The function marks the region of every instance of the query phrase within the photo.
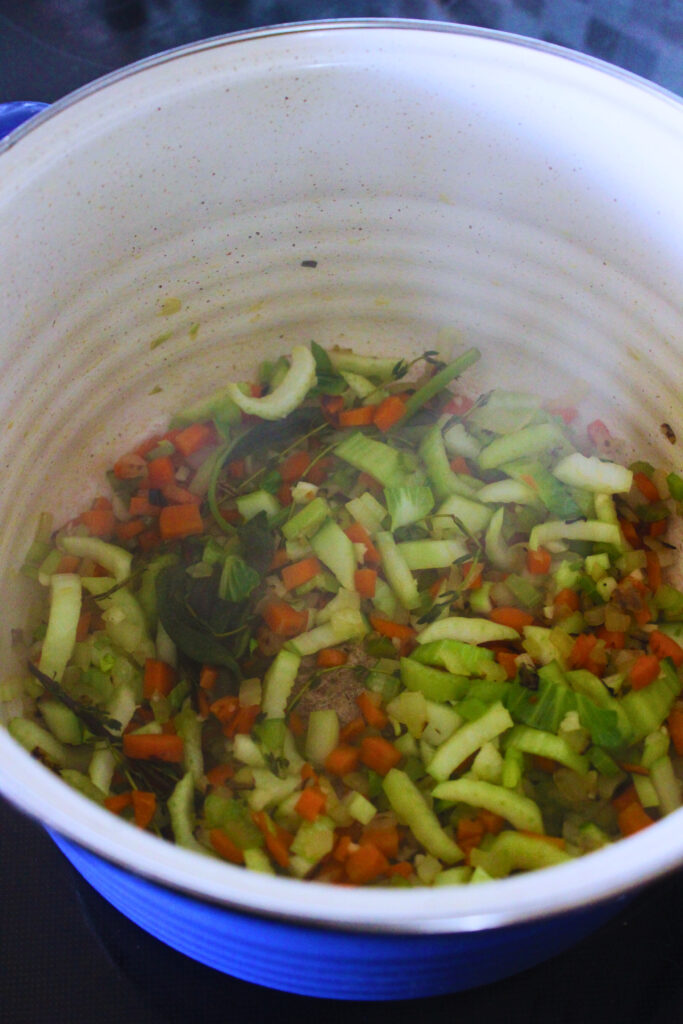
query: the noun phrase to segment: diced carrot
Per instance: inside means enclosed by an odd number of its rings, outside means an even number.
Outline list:
[[[658,677],[660,670],[660,666],[659,659],[654,655],[641,654],[629,669],[628,677],[632,690],[639,690],[649,685]]]
[[[291,505],[293,501],[292,490],[289,484],[282,483],[275,494],[281,506],[287,506]]]
[[[340,427],[346,427],[367,426],[372,424],[374,420],[375,411],[373,406],[369,405],[346,409],[341,410],[338,417],[338,423]]]
[[[502,830],[506,820],[500,815],[484,809],[480,809],[478,813],[478,818],[483,824],[486,832],[491,834],[496,835]]]
[[[338,421],[338,417],[344,406],[343,398],[339,395],[320,395],[320,401],[321,409],[326,419],[331,423],[336,425]]]
[[[167,696],[175,684],[176,678],[175,669],[165,661],[148,657],[145,662],[143,684],[143,697],[149,700],[153,695]]]
[[[200,671],[199,685],[203,690],[210,691],[214,688],[218,677],[218,671],[217,667],[207,664],[203,664]]]
[[[142,829],[146,829],[151,822],[156,812],[156,796],[153,792],[134,790],[131,795],[134,815],[135,824]]]
[[[494,609],[489,613],[489,618],[494,622],[498,624],[510,627],[521,632],[524,627],[532,624],[534,620],[534,615],[512,606],[502,606]]]
[[[235,775],[235,767],[230,763],[226,763],[215,766],[206,773],[206,779],[210,786],[217,787],[221,786],[227,781]]]
[[[624,761],[618,761],[618,766],[622,771],[643,776],[649,776],[650,773],[649,769],[640,764]]]
[[[348,527],[344,531],[347,537],[354,543],[363,544],[365,548],[364,560],[369,563],[379,565],[381,561],[381,557],[368,532],[360,523],[354,522]]]
[[[473,847],[478,845],[486,831],[484,823],[477,817],[464,817],[459,819],[456,830],[457,842],[464,852],[468,853]]]
[[[150,489],[159,489],[175,480],[175,470],[170,456],[160,456],[147,462],[148,476],[148,481]]]
[[[81,613],[78,621],[76,633],[76,642],[83,642],[87,637],[89,633],[92,617],[92,613],[88,611],[85,611]]]
[[[181,486],[174,481],[161,487],[161,493],[164,499],[167,504],[201,504],[201,500],[200,496],[194,493],[187,488]]]
[[[339,862],[344,862],[351,851],[352,841],[350,835],[344,834],[339,837],[332,852],[332,855],[335,860]]]
[[[552,557],[549,551],[544,548],[540,547],[535,550],[528,549],[526,557],[526,566],[528,571],[534,575],[543,575],[548,573],[551,567]]]
[[[381,819],[378,821],[374,820],[364,827],[359,843],[363,845],[369,842],[375,846],[388,858],[392,859],[398,856],[400,841],[399,830],[393,822]]]
[[[120,457],[114,464],[113,471],[115,476],[119,479],[133,479],[146,477],[148,473],[148,464],[141,454],[130,452]]]
[[[648,639],[650,650],[657,658],[661,659],[670,658],[674,663],[677,668],[683,665],[683,648],[671,637],[659,630],[655,630],[650,634]]]
[[[231,738],[239,734],[249,734],[261,710],[259,705],[240,706],[231,722],[224,727],[223,732],[227,737]]]
[[[246,476],[247,468],[246,460],[243,458],[242,458],[229,461],[226,467],[227,476],[231,479],[240,480]]]
[[[504,669],[509,680],[514,679],[517,674],[517,659],[518,655],[515,652],[506,650],[498,650],[495,655],[496,660]]]
[[[216,438],[215,430],[212,424],[207,422],[194,423],[183,429],[177,434],[174,440],[174,444],[178,452],[182,455],[186,457],[215,442]]]
[[[234,695],[226,695],[212,702],[209,709],[212,714],[224,725],[232,721],[239,708],[239,698]]]
[[[236,845],[223,829],[219,828],[214,828],[209,831],[209,840],[215,851],[224,859],[233,864],[240,865],[244,863],[244,854],[242,849]]]
[[[402,754],[394,744],[380,736],[370,736],[363,739],[360,746],[360,759],[367,767],[383,776],[400,762]]]
[[[625,646],[626,636],[625,632],[621,631],[607,630],[604,626],[597,629],[596,634],[599,639],[603,640],[606,648],[618,650],[622,650]]]
[[[106,538],[111,537],[115,524],[115,517],[113,512],[109,509],[90,509],[83,512],[80,517],[80,521],[87,529],[90,535],[101,538]]]
[[[316,786],[308,786],[302,791],[300,796],[295,805],[295,809],[299,815],[309,821],[315,821],[318,816],[324,812],[327,802],[327,798],[323,792]]]
[[[277,570],[287,564],[290,560],[290,559],[285,547],[275,550],[270,566],[270,570]]]
[[[125,755],[131,758],[144,760],[149,759],[155,759],[171,763],[177,763],[183,761],[184,745],[182,738],[176,735],[154,734],[142,734],[128,733],[123,736],[123,750]]]
[[[416,635],[416,631],[411,627],[407,625],[394,622],[374,613],[370,613],[370,621],[373,629],[381,635],[391,638],[395,638],[402,641],[409,640],[413,640]]]
[[[652,613],[647,604],[643,604],[640,608],[635,609],[632,614],[637,624],[642,626],[647,624],[652,621]]]
[[[354,586],[357,593],[364,598],[373,598],[375,594],[377,575],[376,569],[368,568],[362,568],[355,571],[354,576]]]
[[[305,475],[305,479],[312,484],[321,485],[327,478],[329,471],[333,464],[333,460],[326,458],[321,458],[311,465]]]
[[[360,716],[353,719],[341,728],[339,735],[340,743],[344,744],[365,732],[367,725],[365,719]]]
[[[533,755],[532,760],[535,767],[546,774],[552,775],[557,770],[558,764],[555,760],[541,755]]]
[[[386,870],[386,874],[391,877],[392,876],[397,875],[404,878],[409,878],[413,873],[413,869],[412,864],[408,861],[401,861],[389,865]]]
[[[273,858],[280,867],[286,868],[289,863],[289,850],[293,837],[283,828],[272,822],[263,811],[252,813],[252,818],[263,834],[267,849]]]
[[[389,866],[389,862],[383,853],[373,844],[368,843],[349,853],[345,861],[346,874],[352,883],[358,885],[368,883],[386,872]]]
[[[161,510],[161,506],[150,503],[148,491],[140,491],[131,497],[128,510],[131,516],[159,516]]]
[[[124,542],[133,538],[145,530],[145,525],[143,521],[139,519],[132,519],[127,521],[115,523],[114,532],[116,537],[120,542]]]
[[[284,483],[289,484],[296,482],[304,475],[311,461],[311,456],[309,452],[305,451],[297,451],[288,456],[279,468],[280,474]]]
[[[377,405],[374,409],[374,413],[373,422],[378,429],[385,432],[397,423],[405,415],[405,405],[401,398],[397,395],[390,395]]]
[[[204,526],[199,506],[195,504],[181,504],[179,505],[169,505],[162,508],[159,519],[159,529],[161,538],[165,540],[181,539],[186,537],[203,533]]]
[[[565,618],[573,612],[579,609],[580,603],[579,594],[575,591],[569,588],[562,588],[555,596],[553,602],[554,618]]]
[[[646,550],[646,568],[648,584],[652,592],[655,593],[662,583],[662,572],[659,559],[656,553],[650,550]]]
[[[330,752],[325,761],[325,768],[328,773],[333,775],[344,776],[355,770],[359,759],[359,749],[344,744],[340,744]]]
[[[458,455],[450,461],[450,469],[457,474],[472,475],[471,470],[466,460],[462,455]]]
[[[597,643],[597,637],[590,634],[579,634],[576,638],[568,657],[568,661],[571,668],[585,668],[593,650]]]
[[[373,699],[373,695],[368,691],[364,690],[356,697],[356,702],[364,718],[368,725],[374,728],[381,729],[387,725],[388,719],[386,714]]]
[[[159,445],[161,438],[157,435],[152,435],[134,448],[134,454],[144,458],[146,455]]]
[[[106,797],[103,802],[105,808],[113,813],[118,814],[127,807],[132,805],[132,791],[127,791],[127,792]]]
[[[361,490],[366,490],[377,494],[383,492],[383,486],[378,480],[365,471],[363,471],[359,474],[357,482],[358,486]]]
[[[654,824],[654,820],[649,816],[639,802],[633,802],[619,812],[617,816],[619,828],[623,836],[630,836]]]
[[[291,711],[288,720],[288,727],[293,736],[297,737],[302,736],[305,732],[305,725],[300,715],[295,711]]]
[[[656,520],[650,523],[649,533],[651,537],[655,538],[661,536],[666,533],[668,525],[668,518],[663,518],[665,519]]]
[[[181,428],[171,428],[164,433],[159,441],[165,441],[169,442],[175,446],[175,440],[180,432]]]
[[[287,566],[282,571],[282,578],[284,585],[287,590],[291,590],[308,582],[320,573],[322,568],[321,564],[317,558],[310,556]]]
[[[565,424],[569,425],[575,420],[578,414],[578,410],[574,407],[561,406],[553,403],[548,403],[545,408],[549,412],[553,415],[561,417]]]
[[[160,544],[161,538],[157,529],[149,528],[138,535],[137,540],[138,546],[141,551],[146,552],[151,551]]]
[[[683,706],[679,705],[675,705],[670,712],[667,721],[667,725],[671,740],[678,755],[683,755]]]
[[[639,797],[634,785],[631,784],[615,796],[611,801],[612,807],[618,812],[619,812],[634,802],[639,802]]]
[[[310,762],[304,762],[301,767],[300,773],[302,781],[314,780],[313,781],[318,782],[318,775]]]
[[[628,520],[624,519],[619,519],[619,525],[625,539],[632,548],[639,549],[643,548],[643,543],[642,539],[639,535],[634,524]]]
[[[309,614],[305,611],[298,611],[282,601],[273,601],[268,604],[262,612],[264,620],[273,633],[286,637],[294,637],[305,630]]]
[[[323,668],[340,667],[348,662],[348,654],[344,651],[334,648],[328,648],[318,652],[316,659],[316,666]]]
[[[103,496],[99,496],[94,498],[91,505],[91,509],[103,510],[107,510],[111,511],[113,507],[111,500],[107,497]]]
[[[659,491],[653,481],[643,472],[635,472],[633,475],[633,484],[642,495],[648,502],[658,502],[660,499]]]

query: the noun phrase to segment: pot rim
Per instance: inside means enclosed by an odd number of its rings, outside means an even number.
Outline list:
[[[4,732],[0,736],[0,791],[17,807],[93,853],[151,881],[232,910],[309,925],[379,933],[432,934],[475,931],[518,924],[578,910],[622,895],[677,867],[683,860],[682,808],[651,829],[563,866],[497,881],[497,885],[405,890],[355,890],[318,883],[313,885],[293,879],[265,876],[207,858],[135,829],[77,793],[36,762]],[[84,85],[13,131],[0,145],[0,155],[61,112],[120,81],[169,62],[206,51],[281,36],[297,36],[312,32],[407,30],[425,34],[437,32],[501,43],[566,60],[619,80],[683,111],[683,100],[666,89],[618,67],[554,44],[496,30],[413,19],[332,19],[271,26],[213,37],[153,55]]]

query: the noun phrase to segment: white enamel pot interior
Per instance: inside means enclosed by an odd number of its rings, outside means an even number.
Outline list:
[[[680,463],[680,445],[664,439],[663,422],[681,435],[683,227],[683,107],[674,97],[603,64],[520,38],[426,23],[340,22],[269,30],[199,44],[137,65],[61,101],[0,144],[0,412],[2,665],[11,671],[10,627],[26,623],[32,593],[17,573],[40,511],[49,507],[65,518],[101,490],[103,470],[132,442],[160,427],[176,408],[231,378],[249,375],[259,360],[309,340],[407,356],[427,348],[478,345],[484,353],[470,386],[528,388],[581,406],[586,420],[598,415],[646,456],[672,467]],[[627,891],[683,861],[683,818],[680,810],[647,832],[566,866],[486,885],[444,889],[354,891],[253,874],[182,850],[133,828],[67,788],[0,730],[0,790],[20,807],[83,846],[162,884],[227,905],[302,921],[406,932],[471,930],[549,915]],[[180,312],[162,316],[168,298],[180,300]]]

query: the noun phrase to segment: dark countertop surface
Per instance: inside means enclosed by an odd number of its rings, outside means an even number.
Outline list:
[[[469,992],[418,1002],[350,1005],[285,995],[231,979],[192,962],[147,935],[112,908],[79,877],[40,827],[0,801],[0,1019],[6,1024],[176,1024],[247,1019],[251,1022],[300,1020],[312,1012],[335,1024],[353,1015],[360,1021],[454,1021],[566,1024],[673,1024],[683,1019],[683,872],[651,885],[618,911],[614,920],[570,952],[514,978]],[[558,43],[617,64],[683,95],[683,0],[395,0],[314,2],[299,0],[0,0],[0,100],[52,101],[107,72],[158,51],[206,37],[257,26],[310,19],[359,16],[427,18],[496,28]]]

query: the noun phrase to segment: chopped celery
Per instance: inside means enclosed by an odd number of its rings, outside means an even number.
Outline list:
[[[352,434],[337,445],[335,449],[336,456],[358,469],[367,473],[375,479],[385,487],[402,486],[405,481],[405,474],[401,466],[400,452],[383,442],[376,441],[359,432]]]
[[[58,547],[66,554],[82,558],[90,558],[97,564],[108,570],[118,583],[125,581],[130,575],[132,559],[132,554],[123,548],[95,537],[71,535],[59,537]]]
[[[448,617],[429,624],[417,637],[418,643],[423,644],[433,641],[449,639],[471,644],[479,644],[497,641],[514,640],[520,639],[518,631],[510,627],[496,623],[484,618],[462,617]]]
[[[423,385],[412,394],[406,403],[404,416],[401,422],[405,422],[409,419],[423,406],[443,390],[448,384],[459,376],[467,369],[479,360],[480,352],[474,348],[470,348],[436,373]]]
[[[458,766],[485,743],[500,735],[513,727],[514,723],[507,709],[500,703],[496,703],[482,716],[475,721],[462,726],[437,749],[427,768],[430,775],[438,781],[445,781]]]
[[[424,540],[406,541],[398,544],[397,548],[409,569],[414,570],[436,569],[449,568],[459,559],[467,555],[468,551],[464,543],[459,540],[442,540],[422,539]]]
[[[54,574],[50,580],[50,609],[47,629],[41,650],[40,667],[42,672],[59,682],[73,652],[76,640],[76,633],[81,611],[81,578],[74,574]]]
[[[328,518],[310,539],[311,547],[318,557],[331,571],[343,587],[352,591],[354,587],[354,575],[356,568],[356,556],[352,541],[347,536],[338,524],[333,519]]]
[[[432,796],[437,799],[455,803],[462,802],[474,807],[480,807],[499,815],[511,823],[515,828],[542,834],[545,830],[541,813],[537,804],[531,799],[503,787],[488,782],[466,778],[439,783],[432,792]]]
[[[595,456],[587,457],[578,452],[573,452],[558,461],[552,471],[561,482],[567,485],[605,494],[625,493],[630,490],[633,480],[633,471],[615,463],[603,461]]]
[[[281,529],[284,536],[288,541],[303,537],[308,537],[320,528],[330,514],[330,509],[324,498],[316,497],[309,504],[305,506],[283,525]]]
[[[280,512],[281,508],[280,504],[272,493],[266,490],[260,489],[237,497],[236,502],[238,510],[245,520],[248,521],[256,517],[260,512],[265,512],[266,516],[269,521],[273,519]]]
[[[299,344],[292,349],[290,368],[276,388],[264,397],[254,397],[245,394],[237,384],[229,384],[226,389],[228,397],[246,414],[257,416],[265,420],[277,420],[282,419],[297,408],[316,381],[316,366],[314,357],[308,348]]]
[[[362,495],[347,502],[345,507],[355,520],[360,523],[372,537],[381,529],[388,512],[369,492],[364,492]]]
[[[431,512],[434,506],[434,497],[430,488],[424,485],[416,486],[390,487],[385,489],[385,497],[388,511],[391,517],[391,530],[395,531],[401,527],[420,521]]]
[[[420,691],[427,699],[438,702],[451,701],[465,696],[470,683],[465,675],[454,675],[448,672],[422,664],[411,658],[402,658],[400,664],[401,683],[410,691]]]
[[[486,505],[460,494],[451,494],[437,508],[432,517],[436,532],[442,535],[449,533],[462,533],[463,529],[472,535],[478,534],[488,526],[494,512]]]
[[[420,791],[405,772],[392,767],[383,780],[383,788],[389,802],[400,821],[408,826],[419,843],[431,854],[448,865],[463,859],[463,853],[456,843],[442,828],[436,815],[429,807]]]
[[[486,850],[474,848],[470,856],[471,863],[477,868],[484,868],[492,878],[502,878],[508,876],[513,870],[535,870],[561,864],[571,860],[571,856],[545,840],[513,831],[504,831],[495,837],[490,847]]]
[[[550,521],[537,525],[532,529],[529,539],[529,549],[535,550],[556,541],[587,541],[612,545],[619,550],[623,549],[623,539],[618,525],[597,520],[579,520],[574,522]]]
[[[323,765],[327,757],[338,744],[340,727],[337,713],[332,709],[316,709],[311,712],[305,739],[305,757],[315,765]]]
[[[506,742],[510,745],[525,753],[541,756],[560,763],[581,775],[585,775],[589,768],[588,759],[584,756],[576,753],[562,737],[545,731],[525,726],[515,726],[506,738]]]
[[[281,650],[271,664],[264,677],[261,709],[267,718],[277,719],[284,718],[287,705],[292,689],[295,683],[301,660],[300,656],[291,651]]]
[[[517,459],[534,455],[552,449],[566,447],[566,439],[555,424],[546,423],[525,427],[513,433],[501,436],[493,441],[479,453],[478,462],[482,470],[491,470]]]
[[[382,564],[387,580],[403,607],[410,610],[419,606],[420,602],[416,581],[391,533],[383,531],[378,533],[375,539],[382,560]]]

